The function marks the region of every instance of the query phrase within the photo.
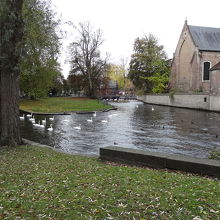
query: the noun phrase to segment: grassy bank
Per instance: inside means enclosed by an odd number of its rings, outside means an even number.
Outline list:
[[[53,98],[47,98],[36,100],[30,100],[24,99],[20,100],[20,109],[23,110],[31,112],[48,113],[64,112],[85,111],[96,111],[109,109],[111,106],[103,104],[103,103],[99,101],[94,99],[84,98],[61,97],[55,97]]]
[[[170,219],[192,219],[198,216],[197,219],[220,219],[220,181],[211,179],[178,173],[154,170],[150,169],[121,166],[113,166],[104,164],[96,159],[59,153],[52,150],[36,147],[20,146],[15,149],[1,148],[0,151],[0,219],[92,219]]]

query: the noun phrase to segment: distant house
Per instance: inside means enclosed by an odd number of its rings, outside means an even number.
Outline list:
[[[171,67],[170,87],[177,91],[184,92],[194,92],[215,93],[220,94],[220,32],[220,28],[193,26],[187,24],[186,20],[177,45],[176,51],[175,51]]]
[[[107,83],[107,84],[101,86],[100,91],[100,95],[101,97],[105,96],[109,96],[118,94],[119,90],[118,89],[118,82],[115,80],[109,80]]]

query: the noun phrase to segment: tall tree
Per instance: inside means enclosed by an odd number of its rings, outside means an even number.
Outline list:
[[[23,31],[22,12],[22,8],[23,0],[1,0],[0,7],[0,73],[0,146],[6,145],[15,146],[21,143],[20,133],[19,126],[19,109],[18,105],[19,91],[19,80],[20,66],[19,66],[21,54],[22,42]]]
[[[101,58],[99,49],[103,42],[101,30],[94,31],[91,27],[90,23],[80,23],[77,29],[78,35],[78,39],[70,44],[69,48],[71,59],[70,57],[71,70],[71,74],[82,74],[85,80],[85,85],[84,89],[87,95],[94,97],[99,87],[106,69],[107,58],[103,59]]]
[[[116,81],[117,81],[118,85],[119,90],[120,89],[123,89],[125,86],[125,76],[126,78],[125,74],[126,70],[122,65],[110,64],[108,66],[108,70],[107,72],[109,79]]]
[[[69,85],[72,92],[75,94],[79,93],[85,86],[85,80],[83,79],[83,75],[79,74],[69,74],[68,78],[67,79]]]
[[[148,77],[158,76],[169,73],[169,66],[167,60],[166,54],[163,48],[163,46],[158,44],[158,40],[151,34],[149,36],[145,36],[142,38],[137,38],[134,43],[134,54],[132,54],[130,64],[129,73],[129,77],[137,88],[142,90],[145,92],[151,92],[154,87],[155,78],[150,78]]]
[[[51,8],[51,4],[50,1],[40,0],[24,0],[23,14],[24,24],[24,47],[22,60],[21,65],[21,69],[20,86],[22,91],[31,98],[35,98],[47,95],[48,91],[52,86],[53,82],[55,82],[55,78],[60,74],[58,61],[58,57],[60,46],[58,29],[59,25],[59,20],[55,19],[55,14]]]

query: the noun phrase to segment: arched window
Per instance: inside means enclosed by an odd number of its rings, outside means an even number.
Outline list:
[[[209,80],[210,68],[210,62],[204,62],[203,67],[203,78],[204,82],[205,80]]]

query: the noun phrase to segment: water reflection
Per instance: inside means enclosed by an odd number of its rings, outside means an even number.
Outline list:
[[[98,112],[95,118],[92,114],[76,114],[55,116],[55,120],[51,121],[47,116],[46,121],[46,127],[42,128],[33,126],[29,119],[25,118],[21,123],[22,137],[58,148],[69,153],[87,155],[98,155],[100,147],[115,145],[126,147],[153,151],[187,155],[204,158],[208,156],[209,152],[216,149],[220,149],[220,145],[219,141],[220,137],[219,131],[220,125],[220,114],[216,113],[160,106],[155,106],[152,112],[152,105],[145,104],[135,101],[126,103],[113,103],[119,110],[108,112]],[[34,116],[39,123],[45,116],[38,116]],[[51,124],[53,124],[53,131],[47,131]],[[92,122],[86,121],[92,117]],[[79,125],[82,129],[76,129]]]

